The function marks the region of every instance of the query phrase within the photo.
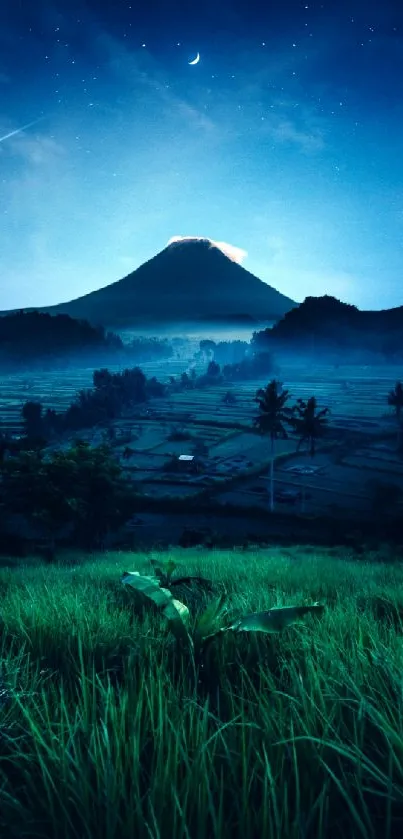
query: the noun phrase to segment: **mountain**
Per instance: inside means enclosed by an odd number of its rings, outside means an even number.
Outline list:
[[[175,241],[126,277],[105,287],[69,302],[49,307],[40,307],[40,311],[52,314],[67,314],[74,318],[85,319],[94,324],[110,328],[194,323],[260,324],[276,320],[296,304],[233,261],[207,239]]]
[[[317,354],[321,349],[341,353],[363,352],[381,354],[391,359],[403,357],[403,307],[374,311],[363,311],[352,305],[344,303],[331,296],[326,295],[321,297],[308,297],[298,306],[290,310],[269,330],[264,330],[258,333],[259,337],[254,340],[263,347],[269,345],[295,350],[314,350]]]

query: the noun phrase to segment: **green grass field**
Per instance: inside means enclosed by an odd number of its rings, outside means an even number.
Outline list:
[[[310,618],[278,635],[227,633],[212,643],[197,674],[159,616],[135,609],[132,595],[119,581],[123,570],[151,571],[149,556],[114,552],[98,557],[68,557],[53,567],[34,560],[1,568],[0,835],[9,837],[135,839],[281,839],[390,839],[403,833],[403,567],[396,561],[380,562],[376,555],[355,563],[344,552],[294,548],[231,552],[171,551],[181,570],[203,574],[229,596],[229,616],[279,605],[319,602],[327,604],[322,618]]]

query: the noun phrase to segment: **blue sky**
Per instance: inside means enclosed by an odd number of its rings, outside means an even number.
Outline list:
[[[0,309],[51,304],[74,298],[119,279],[161,250],[173,235],[208,236],[246,250],[243,266],[298,302],[308,295],[331,294],[365,309],[403,305],[403,156],[400,149],[403,127],[403,43],[402,14],[395,4],[385,2],[315,3],[291,1],[266,7],[239,2],[206,3],[204,15],[180,12],[173,1],[167,8],[152,2],[139,16],[135,2],[116,2],[113,12],[103,2],[38,2],[28,15],[6,0],[0,13]],[[200,51],[201,61],[194,67],[187,63]],[[21,127],[40,118],[39,122],[19,132]]]

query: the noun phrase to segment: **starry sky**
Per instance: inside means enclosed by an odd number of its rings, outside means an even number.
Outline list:
[[[309,295],[332,294],[363,309],[403,306],[403,4],[398,0],[202,0],[0,0],[0,309],[46,305],[69,300],[120,279],[166,246],[172,236],[205,236],[235,247],[244,267],[299,302]],[[200,63],[189,66],[199,51]]]

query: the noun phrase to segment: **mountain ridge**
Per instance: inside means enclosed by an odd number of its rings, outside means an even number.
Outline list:
[[[380,310],[360,310],[356,306],[345,303],[330,295],[325,295],[318,297],[308,297],[297,307],[288,311],[271,329],[260,332],[259,343],[278,348],[286,348],[293,351],[297,351],[315,348],[316,352],[329,350],[340,352],[360,351],[382,355],[387,358],[401,358],[403,354],[403,306]]]

